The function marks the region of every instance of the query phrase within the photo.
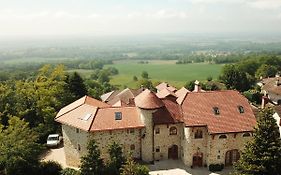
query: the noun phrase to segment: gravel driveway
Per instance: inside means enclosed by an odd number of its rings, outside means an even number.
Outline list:
[[[55,161],[61,164],[63,168],[70,167],[66,165],[65,155],[64,148],[63,146],[59,146],[61,147],[49,149],[44,155],[43,153],[41,160],[44,161],[48,161],[50,160]]]

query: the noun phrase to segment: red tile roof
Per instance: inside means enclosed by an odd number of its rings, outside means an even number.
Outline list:
[[[175,93],[178,98],[177,99],[177,103],[181,105],[184,99],[187,94],[187,93],[191,92],[188,90],[184,87],[183,87],[177,91],[175,92],[177,93]]]
[[[176,94],[173,92],[165,88],[161,90],[157,93],[156,94],[157,97],[160,98],[164,98],[168,96],[172,96],[176,97]]]
[[[160,108],[164,106],[164,103],[154,94],[156,93],[151,92],[151,91],[147,89],[141,93],[136,97],[135,98],[135,103],[137,107],[144,109],[155,109]]]
[[[249,103],[247,99],[238,92],[230,90],[231,91],[211,91],[200,93],[201,92],[193,93],[188,93],[184,100],[182,105],[183,115],[183,119],[187,127],[188,126],[207,126],[209,133],[224,133],[235,132],[252,131],[254,126],[256,125],[256,120],[253,112]],[[219,109],[219,115],[215,115],[213,111],[214,106]],[[237,106],[242,106],[244,109],[244,113],[240,113]]]
[[[90,131],[94,131],[111,130],[121,129],[128,128],[137,128],[144,127],[143,123],[141,121],[136,107],[113,107],[109,108],[104,108],[98,109],[97,114],[96,114],[90,129]],[[121,112],[122,114],[122,119],[120,120],[115,120],[115,112]]]
[[[144,90],[145,89],[139,88],[141,89],[135,89],[137,90],[127,88],[117,94],[113,94],[115,95],[111,97],[111,98],[107,103],[111,105],[114,105],[120,101],[120,104],[124,104],[124,106],[135,106],[134,100],[132,100]]]
[[[165,82],[163,82],[158,85],[156,87],[157,90],[160,91],[164,89],[167,89],[173,92],[175,92],[177,89],[175,87],[171,86],[167,83]]]

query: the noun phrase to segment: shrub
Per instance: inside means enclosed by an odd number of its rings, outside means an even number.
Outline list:
[[[216,171],[220,171],[224,168],[224,164],[210,164],[209,167],[209,171],[213,171],[212,172]]]
[[[60,175],[80,175],[80,171],[70,168],[67,168],[63,169],[60,173]]]
[[[136,175],[149,175],[149,170],[147,166],[143,165],[136,165]]]
[[[46,162],[42,162],[40,166],[40,169],[41,175],[60,175],[60,172],[62,169],[61,165],[57,162],[53,161],[48,161]]]

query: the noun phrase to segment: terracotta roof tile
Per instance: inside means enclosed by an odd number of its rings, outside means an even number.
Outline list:
[[[177,91],[175,92],[177,93],[175,93],[178,98],[177,99],[177,103],[181,105],[184,99],[187,94],[187,93],[191,92],[188,90],[184,87],[183,87]]]
[[[136,107],[112,107],[110,108],[104,108],[98,109],[97,113],[90,129],[90,131],[113,130],[128,128],[135,128],[144,127],[143,123],[141,121]],[[121,112],[122,114],[122,119],[120,120],[115,120],[115,113],[117,112]]]
[[[171,91],[166,88],[165,88],[161,90],[157,93],[156,94],[157,97],[160,98],[164,98],[170,95],[176,97],[176,94],[175,93]]]
[[[160,91],[166,88],[167,89],[173,92],[175,92],[177,89],[175,87],[171,86],[167,83],[165,82],[163,82],[158,85],[156,87],[157,90]]]
[[[165,105],[163,103],[155,94],[156,93],[151,92],[151,91],[147,89],[144,91],[135,98],[135,103],[137,107],[145,109],[155,109],[160,108]]]
[[[235,132],[252,131],[254,126],[256,125],[256,120],[248,100],[236,91],[209,91],[202,93],[198,92],[194,93],[188,93],[188,94],[183,102],[182,106],[184,121],[187,126],[207,126],[209,133],[222,133]],[[219,108],[219,115],[215,115],[213,109],[215,107]],[[242,106],[244,110],[244,113],[240,113],[237,106]]]

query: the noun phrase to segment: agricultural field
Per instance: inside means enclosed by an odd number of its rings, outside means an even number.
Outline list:
[[[211,76],[215,79],[217,79],[223,66],[224,65],[218,64],[195,63],[191,64],[175,64],[175,61],[156,61],[152,60],[147,64],[141,64],[136,61],[120,61],[116,62],[112,65],[106,65],[105,68],[110,66],[115,67],[119,70],[119,74],[115,76],[111,77],[110,83],[118,86],[121,88],[125,87],[137,88],[137,83],[133,80],[133,76],[137,76],[138,79],[141,79],[141,74],[143,71],[147,71],[149,75],[150,80],[154,82],[160,82],[164,81],[169,83],[177,87],[181,87],[188,81],[197,79],[198,80],[206,80],[207,76]],[[68,72],[78,71],[83,77],[89,78],[92,71],[88,70],[75,69]]]

